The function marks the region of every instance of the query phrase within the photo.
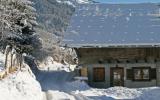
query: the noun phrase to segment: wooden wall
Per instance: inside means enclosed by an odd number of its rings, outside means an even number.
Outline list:
[[[77,49],[77,51],[80,65],[81,64],[98,63],[110,62],[113,63],[116,61],[119,62],[126,62],[134,60],[136,61],[137,60],[146,60],[150,59],[159,60],[160,56],[160,48],[81,48]]]

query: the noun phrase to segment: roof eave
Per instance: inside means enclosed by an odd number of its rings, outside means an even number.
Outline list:
[[[65,46],[72,48],[145,48],[156,47],[160,47],[160,43],[140,43],[142,44],[138,43],[140,44],[136,44],[132,43],[134,44],[76,44],[62,45]]]

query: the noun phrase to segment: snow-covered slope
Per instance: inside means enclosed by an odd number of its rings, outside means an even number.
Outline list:
[[[18,72],[14,74],[10,75],[6,78],[0,81],[0,99],[3,100],[42,100],[43,98],[43,97],[40,84],[36,81],[34,77],[32,77],[30,73],[27,71],[23,72]]]
[[[38,81],[36,81],[35,77],[27,64],[24,64],[24,66],[22,70],[23,71],[18,71],[8,75],[8,76],[1,80],[0,81],[0,100],[41,100],[43,99],[42,90],[41,92],[41,87]],[[4,54],[0,52],[0,73],[3,69],[4,70],[5,55]]]

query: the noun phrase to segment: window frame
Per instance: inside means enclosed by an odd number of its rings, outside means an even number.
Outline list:
[[[105,78],[105,67],[94,67],[93,70],[93,82],[105,82],[106,81]],[[103,80],[97,80],[95,77],[95,70],[97,69],[103,69],[103,74],[104,72],[103,76],[104,74]]]
[[[133,80],[134,81],[151,81],[151,76],[150,78],[151,72],[151,67],[132,67]],[[140,79],[135,79],[135,75],[134,70],[137,70],[135,69],[141,70],[141,73],[143,69],[147,69],[149,72],[149,79],[142,79],[144,78]]]

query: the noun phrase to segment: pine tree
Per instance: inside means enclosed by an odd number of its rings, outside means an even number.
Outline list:
[[[22,55],[22,53],[29,53],[36,48],[37,48],[38,45],[40,45],[39,39],[35,33],[34,28],[37,24],[36,19],[36,11],[32,6],[33,4],[34,3],[28,0],[0,0],[0,26],[1,46],[6,46],[8,45],[15,49],[18,53]]]

